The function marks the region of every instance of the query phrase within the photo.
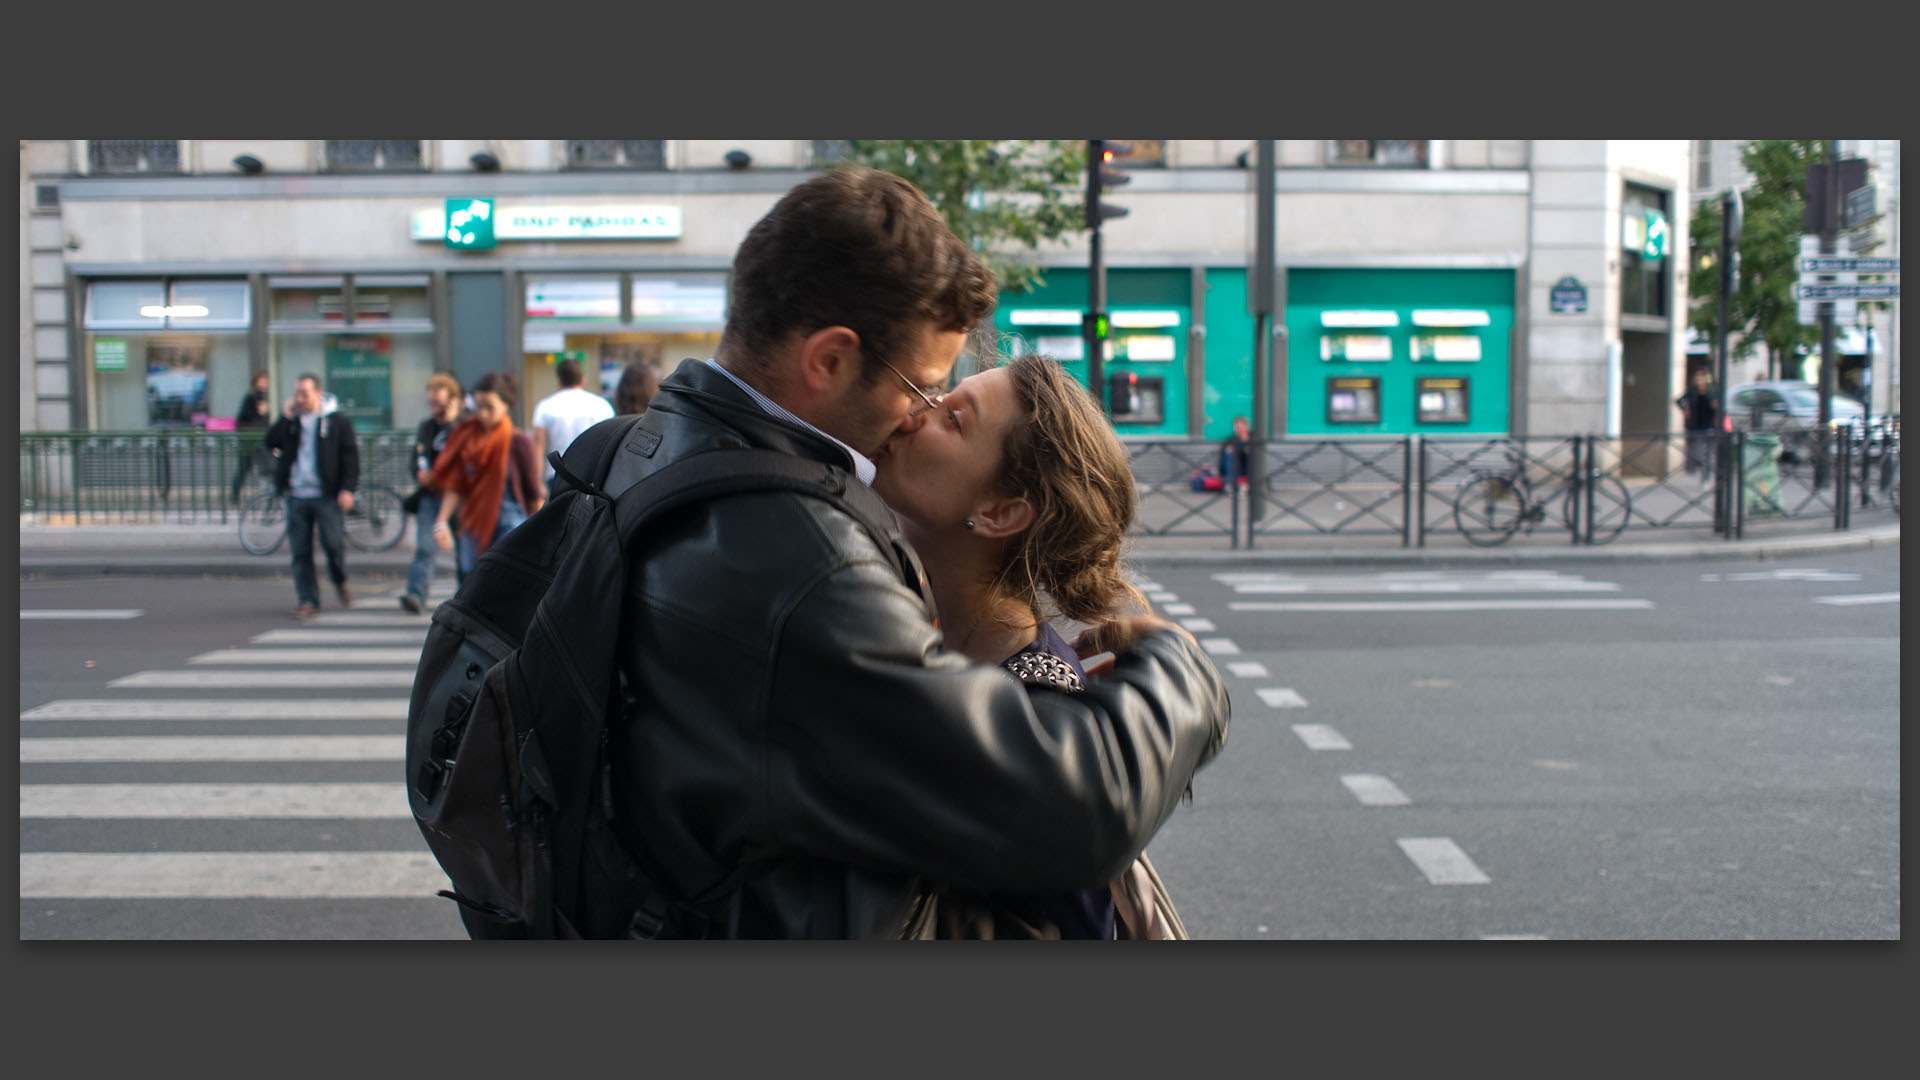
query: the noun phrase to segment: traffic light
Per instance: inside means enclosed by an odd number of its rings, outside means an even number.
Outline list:
[[[462,250],[492,250],[496,245],[493,212],[493,201],[489,199],[447,199],[446,204],[446,225],[445,244],[447,248]]]
[[[1097,230],[1103,221],[1127,216],[1128,211],[1125,207],[1102,203],[1101,192],[1130,183],[1131,177],[1117,170],[1108,167],[1117,155],[1123,155],[1131,150],[1131,144],[1118,141],[1090,140],[1088,144],[1088,189],[1086,215],[1087,227]]]

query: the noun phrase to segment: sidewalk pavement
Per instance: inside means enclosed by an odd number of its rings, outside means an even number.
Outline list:
[[[1225,537],[1136,537],[1130,558],[1141,567],[1192,565],[1313,565],[1666,561],[1713,557],[1769,559],[1871,549],[1900,543],[1898,518],[1878,513],[1849,531],[1834,531],[1830,518],[1766,523],[1736,541],[1721,540],[1704,527],[1628,531],[1607,546],[1571,545],[1563,532],[1520,536],[1497,548],[1468,546],[1457,534],[1434,534],[1423,547],[1401,547],[1399,536],[1307,537],[1260,537],[1255,548],[1230,548]],[[23,520],[19,530],[21,578],[85,577],[111,575],[172,576],[292,576],[286,546],[269,556],[250,556],[240,548],[234,525],[42,525]],[[386,552],[370,553],[348,547],[347,564],[352,581],[404,580],[414,547],[410,535]],[[453,574],[452,553],[438,552],[435,576]],[[316,552],[316,567],[324,574],[324,556]]]

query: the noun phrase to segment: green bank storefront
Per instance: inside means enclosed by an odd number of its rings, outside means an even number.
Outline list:
[[[1284,355],[1275,358],[1275,434],[1294,438],[1336,438],[1415,434],[1504,434],[1509,431],[1515,284],[1513,270],[1294,268],[1286,270]],[[1197,267],[1166,269],[1109,268],[1106,276],[1112,326],[1102,396],[1123,438],[1223,440],[1237,415],[1253,416],[1254,319],[1249,311],[1245,268]],[[1048,269],[1044,285],[1031,294],[1004,294],[995,316],[997,329],[1062,362],[1084,384],[1088,373],[1079,323],[1088,298],[1085,270]]]

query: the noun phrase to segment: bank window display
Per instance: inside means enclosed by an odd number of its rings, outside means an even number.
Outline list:
[[[544,275],[525,278],[523,381],[527,408],[560,388],[555,368],[562,358],[579,362],[587,378],[586,387],[611,399],[625,367],[635,362],[650,365],[661,378],[671,373],[685,358],[704,359],[714,356],[725,323],[727,294],[725,271],[676,273],[629,272],[616,275]]]
[[[233,407],[219,404],[230,396],[235,406],[247,390],[251,359],[246,332],[251,322],[250,292],[244,279],[151,279],[89,282],[83,310],[84,352],[91,373],[90,426],[96,430],[205,427],[208,419]]]
[[[1429,161],[1429,140],[1326,140],[1326,159],[1329,166],[1366,166],[1386,168],[1427,168]]]
[[[270,278],[269,368],[276,409],[281,408],[301,374],[318,374],[338,411],[352,419],[357,429],[368,431],[410,427],[426,414],[425,380],[434,372],[434,328],[428,275],[288,276]]]

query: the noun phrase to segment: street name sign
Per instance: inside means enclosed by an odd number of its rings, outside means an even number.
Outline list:
[[[1793,287],[1793,298],[1798,301],[1886,300],[1899,298],[1899,285],[1895,283],[1796,283]]]
[[[1872,258],[1824,256],[1802,257],[1799,261],[1800,275],[1816,274],[1859,273],[1899,273],[1899,258]]]

